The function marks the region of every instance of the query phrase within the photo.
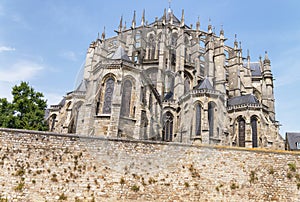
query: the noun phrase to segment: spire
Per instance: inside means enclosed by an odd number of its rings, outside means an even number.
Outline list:
[[[141,25],[144,26],[145,24],[145,10],[144,8],[141,21]]]
[[[126,30],[126,21],[125,21],[123,30]]]
[[[208,32],[210,35],[212,32],[212,30],[211,19],[209,18]]]
[[[172,12],[171,7],[171,0],[169,0],[169,4],[168,13],[171,13]]]
[[[119,25],[118,30],[118,32],[122,32],[122,26],[123,16],[121,16]]]
[[[164,13],[162,21],[163,24],[166,24],[166,9],[164,9]]]
[[[224,39],[224,34],[223,25],[221,25],[220,36],[221,39]]]
[[[199,31],[200,29],[200,17],[198,15],[198,19],[196,25],[196,30]]]
[[[250,63],[250,56],[249,49],[247,49],[247,59]]]
[[[105,40],[105,25],[102,33],[101,38],[102,41]]]
[[[136,11],[134,11],[134,13],[132,23],[132,28],[134,29],[136,25]]]
[[[180,26],[183,27],[184,27],[185,23],[184,14],[184,9],[182,9],[182,14]]]
[[[264,64],[266,64],[270,65],[270,62],[267,51],[265,51],[265,53]]]
[[[234,48],[234,50],[237,50],[238,48],[237,35],[236,33],[235,35]]]

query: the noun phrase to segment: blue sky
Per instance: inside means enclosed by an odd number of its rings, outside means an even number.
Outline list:
[[[102,33],[104,25],[106,29],[106,37],[115,36],[114,30],[118,27],[121,14],[129,27],[135,9],[137,13],[137,20],[141,17],[144,8],[146,12],[146,17],[150,24],[157,17],[162,16],[164,8],[168,7],[168,0],[112,0],[108,1],[96,0],[89,0],[85,1],[77,0],[0,0],[0,97],[11,99],[11,87],[25,80],[38,91],[43,92],[49,104],[57,104],[65,93],[73,90],[75,85],[78,73],[85,60],[85,53],[90,43],[97,38],[98,32]],[[270,58],[275,81],[276,116],[282,125],[281,130],[281,135],[288,131],[300,131],[299,117],[300,111],[300,97],[299,93],[300,85],[300,65],[297,61],[300,57],[300,0],[294,0],[253,0],[249,1],[233,0],[173,0],[171,6],[176,16],[181,17],[181,10],[185,9],[185,20],[188,25],[195,24],[199,16],[202,30],[206,30],[210,18],[217,34],[223,24],[227,45],[233,45],[234,35],[237,34],[237,39],[242,42],[245,57],[249,48],[252,61],[257,61],[260,55],[264,56],[264,52],[267,50]]]

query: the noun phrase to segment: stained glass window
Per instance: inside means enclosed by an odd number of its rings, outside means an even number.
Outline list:
[[[131,96],[132,89],[132,85],[131,81],[127,80],[126,80],[123,85],[122,98],[121,115],[122,116],[124,116],[129,117],[130,113]]]
[[[114,88],[114,79],[111,77],[107,79],[105,85],[105,91],[103,107],[103,114],[110,114],[111,112],[111,106],[113,94]]]
[[[149,37],[149,46],[148,59],[154,59],[155,57],[155,44],[156,46],[155,41],[155,39],[153,35],[151,34]]]
[[[239,140],[238,138],[239,146],[241,147],[245,147],[245,121],[241,116],[238,120],[238,132],[239,134],[238,133]]]
[[[251,120],[252,136],[252,146],[253,148],[258,146],[257,143],[257,119],[256,117],[252,117]]]
[[[208,105],[208,113],[209,129],[209,136],[212,137],[214,133],[214,121],[215,117],[214,115],[215,107],[215,103],[211,102],[209,102]]]
[[[168,112],[166,112],[165,116],[164,114],[164,118],[163,121],[164,119],[163,135],[163,141],[172,141],[173,131],[173,117],[172,113]]]
[[[196,136],[200,136],[201,134],[201,106],[202,105],[198,104],[196,106],[196,117],[195,130],[195,134]]]

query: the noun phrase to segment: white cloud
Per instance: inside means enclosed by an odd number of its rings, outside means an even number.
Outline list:
[[[59,104],[59,103],[63,98],[64,95],[55,93],[50,93],[44,92],[46,93],[42,93],[44,94],[44,98],[48,100],[47,101],[48,107],[50,107],[50,105],[54,105]]]
[[[0,81],[0,98],[7,98],[8,101],[12,101],[12,97],[11,92],[12,88],[14,85],[13,83],[2,81]]]
[[[0,54],[2,52],[9,51],[7,52],[11,51],[15,51],[15,48],[14,48],[7,46],[0,46]]]
[[[44,67],[39,64],[36,63],[31,61],[20,61],[14,64],[13,64],[11,68],[1,69],[0,67],[0,80],[3,81],[9,82],[22,81],[28,80],[35,77],[40,71],[44,69]]]
[[[78,59],[76,53],[72,51],[67,51],[63,52],[59,55],[62,55],[60,56],[71,61],[77,61]]]

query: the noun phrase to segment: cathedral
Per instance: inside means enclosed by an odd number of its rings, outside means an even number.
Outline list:
[[[62,133],[73,133],[87,136],[187,143],[195,144],[234,146],[252,148],[259,147],[263,148],[284,149],[284,141],[279,134],[279,123],[275,118],[273,77],[271,69],[271,63],[266,51],[264,58],[260,58],[256,61],[250,61],[249,50],[247,56],[243,57],[241,46],[236,39],[232,46],[225,45],[226,40],[223,28],[217,35],[209,22],[206,31],[200,29],[200,20],[197,21],[195,27],[186,25],[184,11],[180,18],[176,17],[171,9],[165,10],[161,17],[148,24],[145,18],[145,10],[142,14],[141,20],[137,20],[135,11],[130,28],[125,26],[122,17],[115,36],[106,39],[105,32],[89,45],[87,52],[82,81],[79,86],[71,92],[67,93],[58,105],[51,105],[48,120],[50,131]]]

